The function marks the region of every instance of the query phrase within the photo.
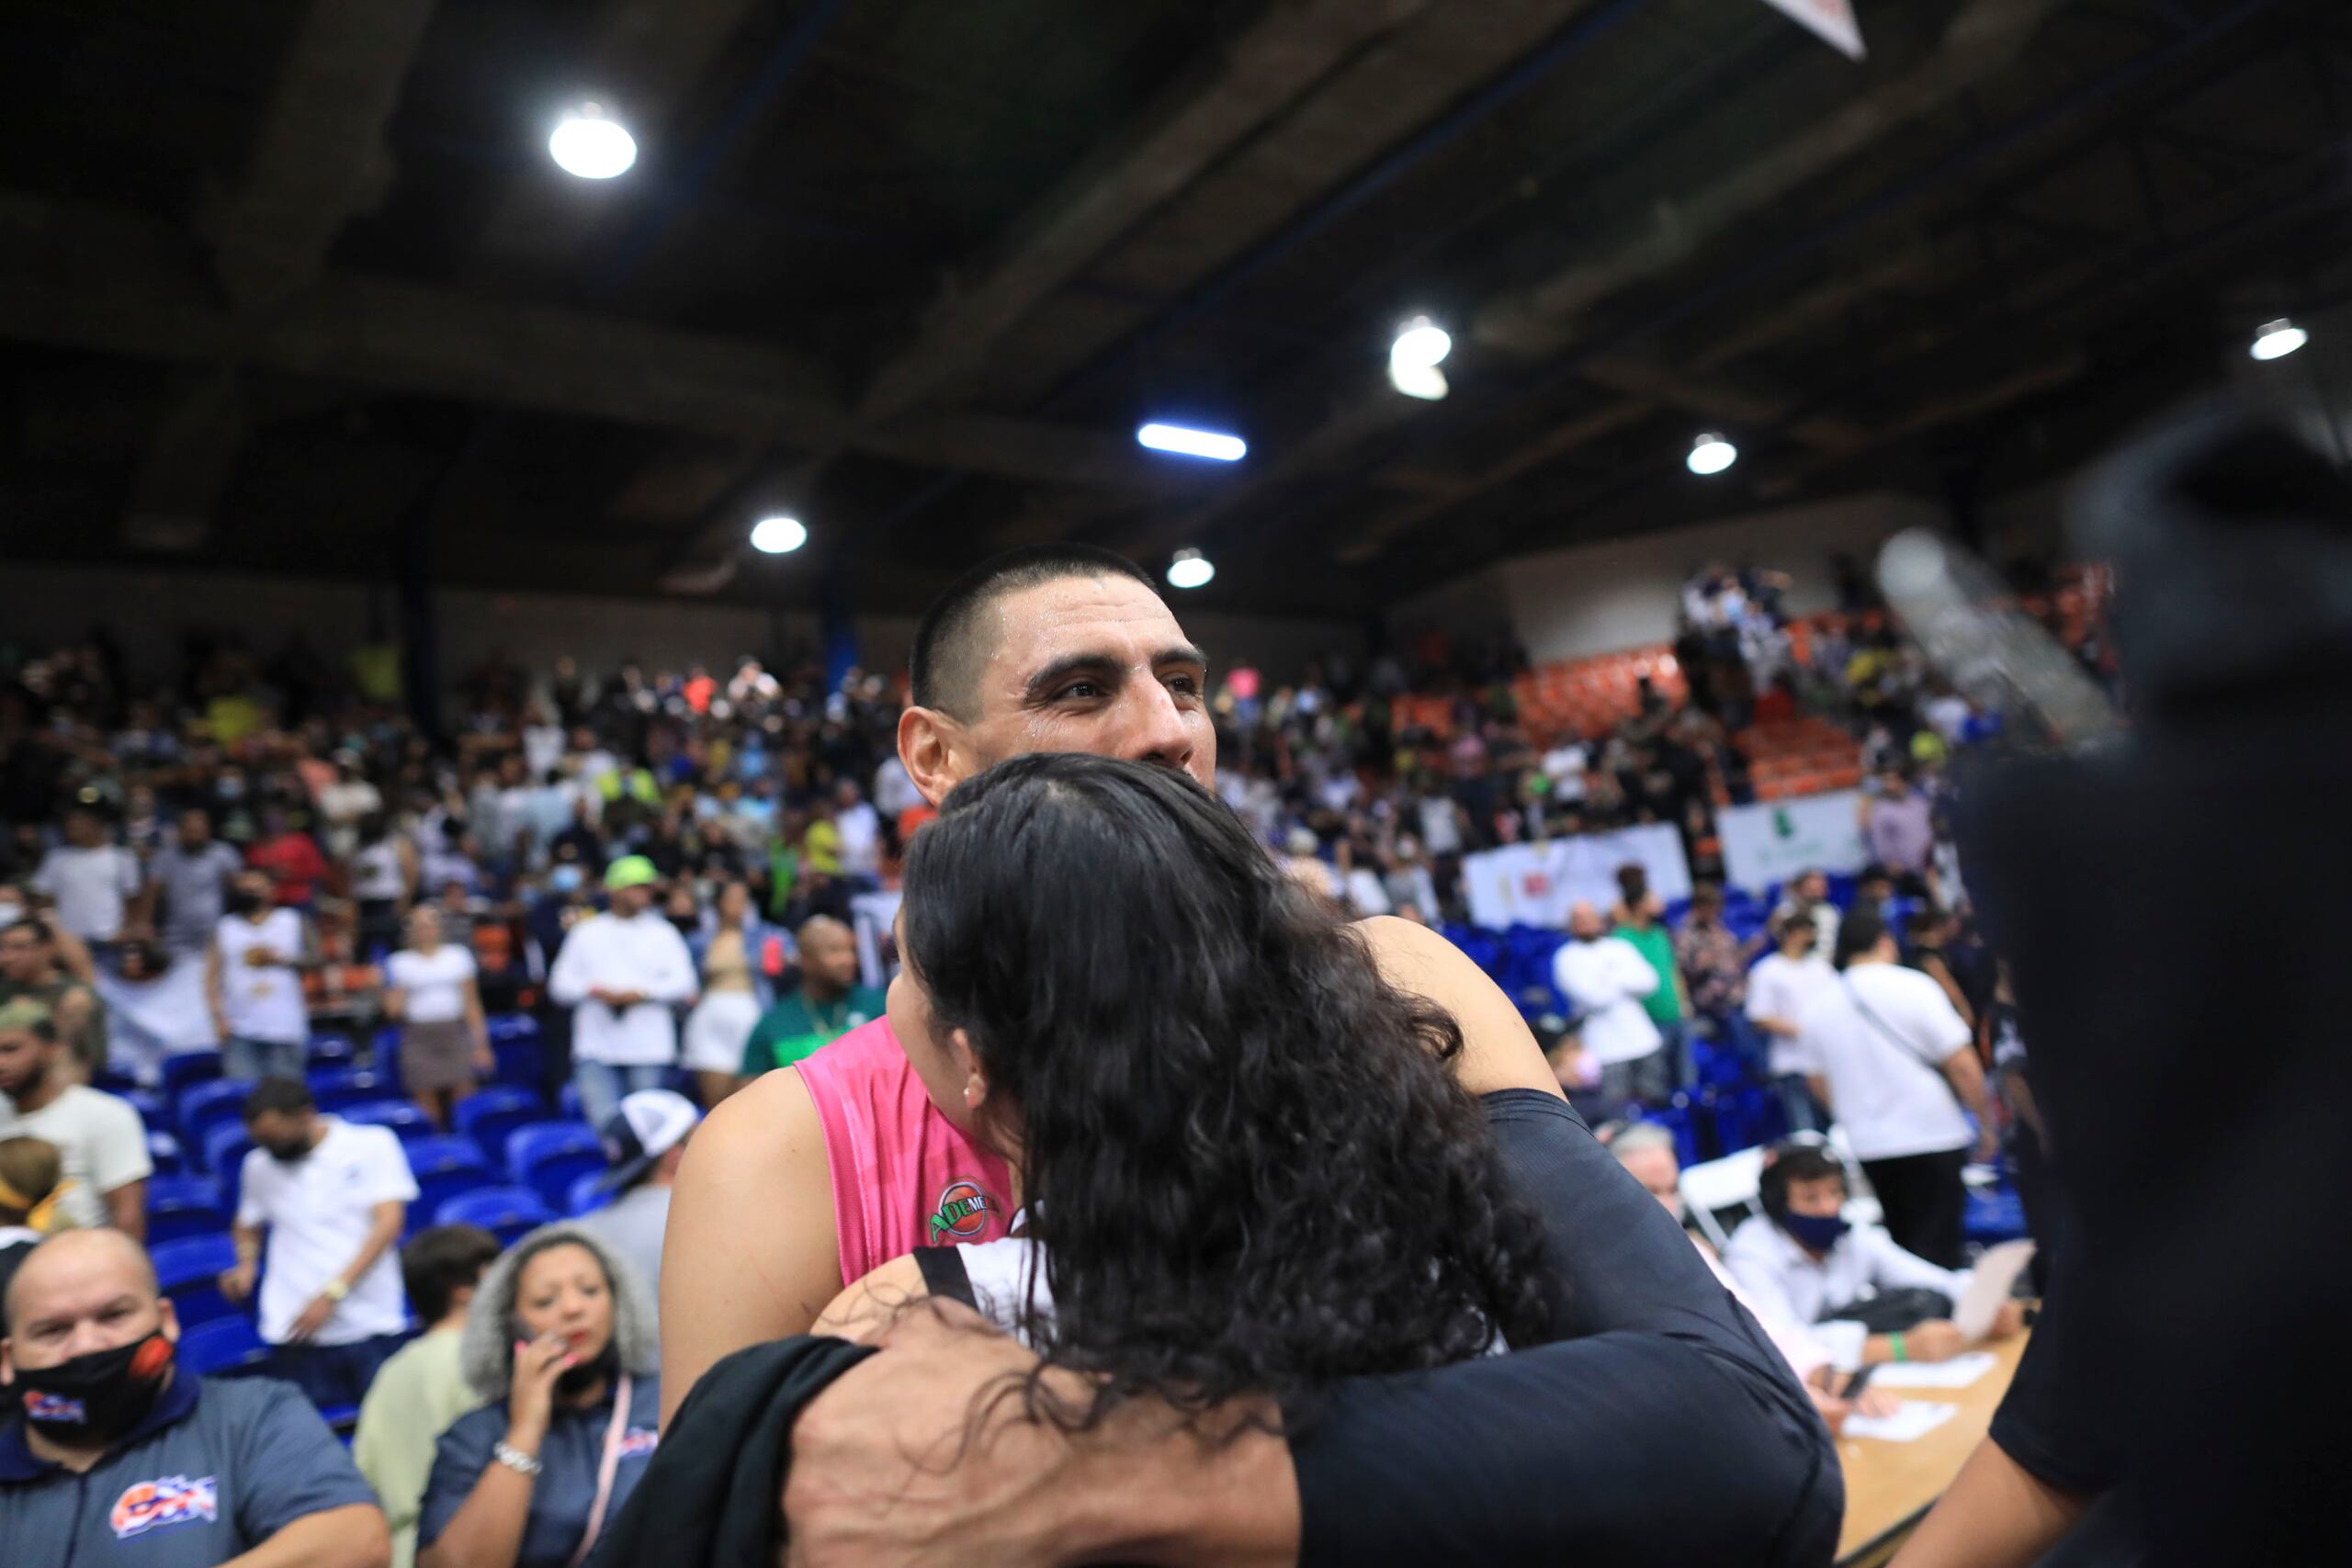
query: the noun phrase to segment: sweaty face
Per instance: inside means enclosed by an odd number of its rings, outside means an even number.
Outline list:
[[[1216,741],[1207,705],[1205,660],[1187,639],[1166,605],[1147,586],[1123,576],[1067,578],[1004,595],[987,610],[979,633],[980,645],[993,649],[976,684],[977,717],[961,727],[969,754],[960,759],[966,776],[1011,756],[1039,752],[1080,752],[1157,762],[1186,771],[1204,786],[1214,787]]]
[[[515,1311],[525,1331],[532,1338],[550,1332],[563,1337],[571,1354],[582,1363],[595,1359],[612,1340],[614,1303],[603,1267],[594,1254],[577,1245],[557,1245],[534,1255],[518,1275]]]

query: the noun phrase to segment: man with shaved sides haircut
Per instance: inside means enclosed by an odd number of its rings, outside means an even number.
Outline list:
[[[390,1533],[372,1493],[322,1418],[291,1386],[270,1379],[209,1381],[175,1365],[180,1326],[143,1248],[119,1231],[65,1232],[37,1246],[8,1283],[0,1362],[0,1563],[140,1562],[164,1568],[382,1568],[390,1559]]]
[[[1422,926],[1382,918],[1358,927],[1389,984],[1454,1012],[1472,1043],[1452,1060],[1458,1081],[1483,1099],[1516,1192],[1547,1217],[1552,1266],[1572,1282],[1563,1341],[1399,1380],[1357,1379],[1295,1448],[1259,1409],[1212,1412],[1204,1422],[1238,1434],[1216,1444],[1158,1402],[1139,1398],[1085,1432],[1002,1416],[963,1461],[943,1468],[923,1456],[957,1452],[976,1404],[1037,1365],[1030,1352],[923,1311],[903,1315],[794,1422],[786,1513],[796,1566],[878,1568],[942,1562],[1520,1563],[1626,1561],[1634,1542],[1658,1561],[1828,1562],[1843,1502],[1827,1433],[1764,1335],[1724,1292],[1663,1212],[1577,1121],[1513,1004],[1454,947]],[[1015,1200],[1003,1162],[934,1109],[886,1014],[728,1099],[696,1134],[675,1188],[661,1282],[665,1423],[711,1365],[735,1350],[807,1330],[844,1285],[919,1249],[1004,1236]],[[1082,752],[1162,764],[1213,787],[1216,740],[1207,702],[1207,663],[1142,570],[1102,550],[1056,544],[1000,556],[951,585],[919,625],[897,750],[913,784],[932,805],[998,761],[1035,752]]]

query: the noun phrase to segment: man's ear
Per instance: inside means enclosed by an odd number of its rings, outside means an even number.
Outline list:
[[[898,750],[902,762],[917,790],[931,806],[937,807],[966,771],[957,756],[963,745],[962,725],[942,711],[911,705],[902,713],[898,728]]]
[[[159,1297],[159,1327],[168,1341],[176,1345],[182,1337],[182,1327],[178,1321],[174,1302],[168,1296]]]

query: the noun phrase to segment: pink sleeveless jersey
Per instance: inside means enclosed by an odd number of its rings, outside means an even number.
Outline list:
[[[972,1143],[933,1107],[885,1016],[850,1031],[797,1065],[820,1116],[827,1147],[843,1281],[854,1282],[880,1265],[922,1247],[982,1242],[1007,1235],[1005,1203],[1010,1186],[1002,1161]]]

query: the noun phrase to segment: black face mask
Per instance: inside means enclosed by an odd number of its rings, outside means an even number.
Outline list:
[[[251,893],[243,891],[232,891],[226,897],[225,907],[231,914],[247,918],[263,908],[265,900]]]
[[[283,1165],[290,1166],[299,1164],[309,1156],[312,1148],[307,1141],[297,1139],[279,1143],[265,1143],[260,1145],[273,1159]]]
[[[175,1361],[175,1346],[158,1330],[137,1342],[112,1349],[90,1352],[48,1368],[31,1370],[17,1366],[14,1388],[31,1427],[56,1442],[77,1446],[110,1441],[133,1427],[152,1408]]]

